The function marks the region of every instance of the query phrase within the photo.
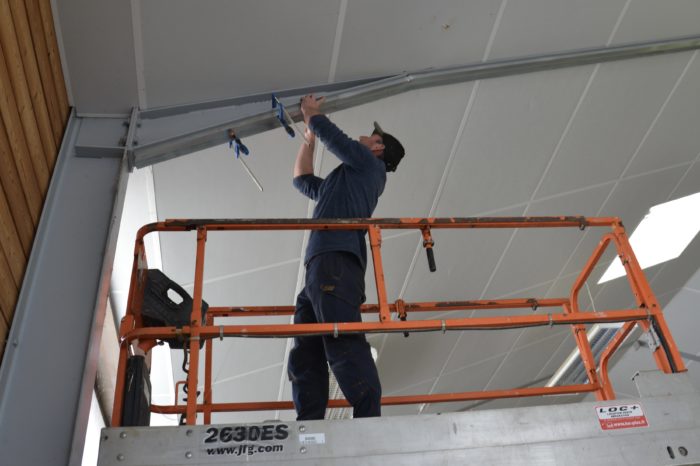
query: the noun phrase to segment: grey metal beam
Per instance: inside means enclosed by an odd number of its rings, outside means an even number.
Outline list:
[[[549,70],[687,51],[700,48],[700,35],[667,40],[637,43],[612,47],[589,49],[472,64],[462,66],[405,73],[355,86],[343,88],[327,93],[324,111],[330,113],[408,91],[429,87]],[[236,114],[235,118],[228,117],[215,124],[193,130],[194,124],[184,128],[176,135],[146,142],[148,135],[142,133],[142,144],[132,149],[135,166],[139,168],[199,150],[228,142],[229,130],[233,129],[239,137],[249,136],[280,127],[265,95],[256,95],[264,101],[245,100],[246,109],[233,107],[230,114]],[[288,91],[279,94],[289,97],[291,102],[287,109],[295,121],[302,120],[297,99],[302,93],[295,95]],[[218,107],[214,102],[208,102],[208,108]],[[201,121],[193,118],[193,123]]]
[[[128,173],[126,159],[77,157],[73,149],[81,130],[81,120],[72,114],[69,120],[50,185],[20,294],[0,374],[0,446],[3,464],[22,465],[80,464],[96,369],[98,345],[104,319],[110,273]]]
[[[270,93],[259,93],[251,95],[226,99],[207,101],[197,103],[155,108],[140,111],[140,117],[144,119],[149,119],[158,118],[223,107],[236,106],[263,101],[270,101]],[[313,92],[320,93],[329,93],[370,83],[390,77],[391,76],[380,76],[382,77],[371,78],[333,83],[320,84],[316,86],[310,86],[286,90],[274,93],[280,98],[303,95]]]

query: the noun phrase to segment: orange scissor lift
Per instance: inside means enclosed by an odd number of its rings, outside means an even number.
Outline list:
[[[658,368],[665,373],[686,372],[684,364],[670,332],[661,309],[633,252],[621,221],[616,217],[594,218],[568,216],[561,217],[422,218],[374,219],[169,220],[143,226],[137,234],[127,310],[120,326],[120,353],[112,418],[112,427],[120,427],[123,412],[126,365],[132,346],[146,353],[161,339],[181,338],[190,342],[190,368],[186,384],[188,394],[197,393],[199,364],[204,350],[204,390],[202,403],[194,396],[189,396],[186,405],[150,405],[151,412],[166,414],[184,414],[188,425],[196,424],[198,413],[203,413],[204,424],[210,424],[212,412],[294,409],[292,401],[270,401],[212,403],[212,339],[228,337],[273,337],[288,338],[297,335],[320,334],[375,333],[488,329],[492,330],[527,327],[569,325],[588,376],[588,383],[564,386],[382,397],[382,405],[433,403],[593,392],[598,400],[615,400],[615,393],[609,379],[607,368],[610,358],[637,324],[646,332],[653,330],[659,336],[660,345],[652,352]],[[204,323],[201,311],[206,238],[209,231],[236,230],[345,230],[350,229],[367,230],[369,238],[378,303],[361,306],[362,313],[378,313],[377,322],[256,325],[215,325],[216,317],[239,317],[293,315],[294,306],[209,307]],[[545,299],[533,298],[411,303],[400,300],[390,304],[387,299],[381,255],[382,230],[416,229],[421,232],[432,263],[432,229],[512,228],[585,228],[608,227],[572,287],[568,297]],[[191,325],[181,327],[143,327],[140,311],[144,296],[147,265],[144,244],[144,236],[155,231],[177,232],[196,231],[196,255]],[[612,241],[623,264],[636,302],[636,308],[586,312],[579,310],[578,294],[597,263]],[[560,308],[560,313],[406,321],[406,316],[413,312],[512,309],[520,308]],[[595,363],[586,332],[586,324],[623,323]],[[329,408],[350,406],[342,400],[329,400]],[[204,340],[203,349],[198,343]]]

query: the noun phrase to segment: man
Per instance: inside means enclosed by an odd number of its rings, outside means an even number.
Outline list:
[[[372,136],[360,136],[358,141],[349,138],[319,110],[325,98],[317,99],[311,94],[301,99],[301,110],[307,127],[306,136],[309,144],[302,143],[295,162],[293,184],[300,192],[317,202],[312,218],[370,218],[385,185],[387,171],[394,171],[404,154],[403,146],[392,136],[383,132],[375,121]],[[354,418],[381,416],[381,388],[377,370],[364,334],[352,334],[335,337],[331,335],[298,337],[290,353],[288,367],[298,420],[323,419],[328,402],[328,363],[331,368],[345,397],[353,407]],[[312,230],[305,257],[306,283],[297,298],[294,323],[361,322],[360,305],[365,301],[364,280],[367,258],[365,239],[366,230],[342,230],[330,231]],[[316,135],[323,142],[328,150],[343,162],[324,179],[314,175],[313,158]]]

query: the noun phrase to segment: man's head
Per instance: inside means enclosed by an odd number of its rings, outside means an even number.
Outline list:
[[[360,136],[359,142],[369,148],[374,155],[382,159],[385,163],[386,167],[386,171],[394,171],[405,154],[405,150],[401,144],[396,138],[389,134],[384,132],[377,122],[374,122],[374,129],[371,136]]]

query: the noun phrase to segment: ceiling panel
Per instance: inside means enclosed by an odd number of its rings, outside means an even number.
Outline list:
[[[433,385],[434,381],[432,379],[424,382],[413,385],[394,392],[388,392],[383,388],[383,396],[396,396],[422,394],[429,393]],[[411,404],[407,405],[382,406],[382,416],[411,415],[419,414],[420,404]]]
[[[141,2],[144,71],[148,108],[246,95],[259,92],[300,87],[327,81],[339,11],[340,0],[305,0],[301,2],[276,2],[272,0],[241,0],[234,2],[226,0],[212,0],[193,2],[185,0],[150,0]],[[313,12],[313,22],[309,18],[309,12]]]
[[[277,401],[280,379],[280,368],[270,368],[255,375],[253,380],[237,379],[224,383],[218,384],[213,391],[213,402],[273,401]],[[253,412],[221,413],[212,416],[213,423],[224,423],[229,424],[233,423],[252,422],[258,423],[276,418],[275,411],[265,411],[261,412],[251,411]],[[280,420],[292,420],[296,417],[293,411],[284,410],[280,412]]]
[[[295,290],[297,279],[298,263],[289,264],[230,277],[206,281],[204,285],[203,296],[212,306],[246,306],[259,305],[263,306],[280,305],[294,305]]]
[[[510,352],[503,363],[485,388],[486,390],[509,389],[531,383],[535,380],[545,361],[541,360],[545,354],[548,360],[550,355],[553,354],[559,347],[563,338],[559,332],[547,338],[543,339],[529,345],[515,348]]]
[[[172,218],[246,218],[250,217],[285,218],[306,216],[308,199],[299,194],[292,185],[292,173],[294,161],[298,148],[298,142],[287,138],[286,134],[281,130],[261,134],[245,139],[251,155],[241,157],[263,186],[264,191],[259,191],[232,150],[225,144],[157,164],[153,168],[159,219]]]
[[[697,123],[700,119],[700,94],[697,89],[697,84],[700,80],[700,62],[697,52],[688,52],[685,56],[692,61],[685,75],[672,96],[629,168],[628,174],[638,174],[677,164],[692,162],[700,152],[700,133],[697,129]]]
[[[700,151],[695,160],[694,164],[690,166],[686,174],[680,182],[676,190],[672,193],[671,197],[675,199],[700,192],[700,162]]]
[[[687,288],[692,290],[693,291],[700,291],[700,271],[696,271],[693,275],[684,286],[684,288]]]
[[[580,241],[584,233],[577,228],[528,229],[524,228],[517,231],[487,291],[489,296],[497,296],[540,283],[557,276]],[[527,214],[532,216],[545,215],[592,215],[597,211],[609,192],[609,188],[602,187],[530,204]]]
[[[374,217],[419,217],[428,215],[438,190],[474,83],[464,83],[414,91],[385,99],[331,115],[331,119],[351,137],[371,134],[373,121],[378,121],[384,130],[398,138],[407,152],[396,173],[388,173],[386,186],[375,212]],[[339,164],[337,158],[324,153],[323,175]]]
[[[407,339],[401,334],[391,334],[387,336],[386,342],[377,361],[378,368],[383,390],[390,392],[398,391],[405,387],[430,379],[434,379],[439,374],[442,367],[442,362],[446,360],[458,336],[456,332],[448,332],[444,334],[436,332],[412,333]]]
[[[691,277],[698,269],[698,264],[700,264],[700,236],[696,236],[694,240],[690,243],[682,255],[677,258],[665,263],[659,268],[658,273],[653,274],[645,273],[649,281],[653,291],[657,294],[666,293],[670,291],[677,290],[683,286],[683,277]]]
[[[494,330],[492,331],[480,330],[460,332],[460,335],[452,354],[444,369],[443,378],[454,372],[460,372],[469,367],[480,364],[483,361],[495,358],[499,359],[506,355],[521,331],[518,329],[510,329],[508,330]]]
[[[670,38],[698,34],[698,18],[700,18],[700,3],[694,0],[672,0],[665,2],[660,2],[653,0],[635,0],[629,2],[629,7],[614,38],[614,44],[638,41],[647,41],[658,39]]]
[[[686,167],[676,167],[643,176],[628,178],[620,181],[598,215],[603,217],[608,216],[620,217],[629,237],[652,206],[666,201],[685,171]],[[582,269],[603,234],[609,232],[608,228],[591,228],[564,271],[564,274],[576,273]],[[614,245],[610,244],[605,254],[599,263],[611,260],[615,250]],[[601,270],[599,275],[594,274],[591,278],[597,281],[605,270]]]
[[[91,1],[71,1],[55,2],[54,15],[57,21],[57,33],[64,65],[66,85],[72,98],[71,104],[81,113],[113,114],[118,113],[128,114],[138,102],[130,2],[115,2],[107,0],[93,0]]]
[[[503,14],[489,59],[495,59],[529,55],[537,55],[570,50],[605,46],[609,36],[625,3],[624,0],[609,1],[605,0],[572,0],[565,2],[558,0],[531,0],[508,2]],[[538,35],[532,32],[538,30]]]
[[[388,301],[392,302],[402,297],[400,293],[421,237],[419,233],[411,233],[393,237],[389,239],[383,239],[381,247],[382,261],[387,297]],[[374,272],[373,260],[371,258],[371,251],[368,245],[368,262],[365,279],[367,303],[378,303]],[[427,267],[427,261],[422,257],[418,257],[417,267],[423,266]],[[391,230],[386,230],[383,235],[389,236]],[[421,263],[422,258],[426,264]]]
[[[477,0],[467,3],[457,0],[438,0],[428,3],[418,0],[409,0],[399,3],[389,0],[353,0],[348,3],[340,46],[336,76],[338,81],[437,67],[441,67],[481,61],[501,2],[489,0]]]
[[[437,270],[433,273],[429,272],[424,252],[420,251],[416,266],[411,274],[404,298],[408,301],[438,301],[480,299],[489,279],[489,275],[496,265],[511,235],[512,231],[500,229],[472,229],[468,230],[433,230],[432,235],[435,241],[434,252]]]
[[[439,216],[467,216],[509,206],[530,199],[542,176],[562,132],[590,73],[591,67],[584,67],[487,80],[479,83],[478,92],[457,150],[438,209]]]
[[[440,378],[440,379],[433,392],[436,393],[451,393],[467,391],[480,391],[484,389],[484,385],[498,368],[502,361],[501,357],[486,360],[478,364],[470,366],[459,371],[455,371]],[[465,406],[475,402],[458,402],[456,403],[436,403],[427,405],[423,411],[425,414],[443,412],[456,411]]]
[[[621,175],[687,62],[687,56],[670,55],[602,64],[563,142],[537,197],[545,196],[615,179]]]

